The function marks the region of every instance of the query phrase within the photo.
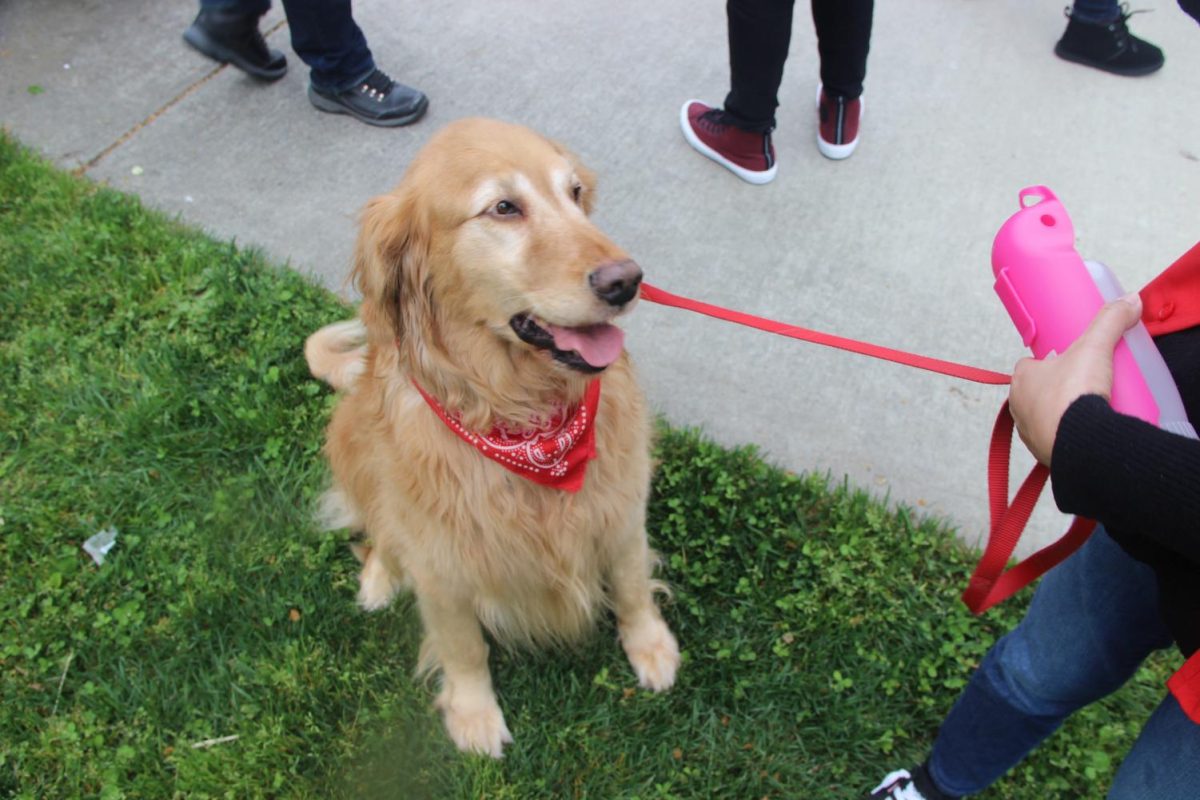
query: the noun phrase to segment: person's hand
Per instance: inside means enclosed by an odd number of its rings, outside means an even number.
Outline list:
[[[1138,294],[1130,294],[1103,307],[1085,332],[1061,355],[1043,360],[1023,359],[1015,365],[1010,391],[1009,405],[1020,438],[1039,462],[1049,467],[1058,426],[1064,413],[1075,400],[1086,394],[1098,394],[1110,401],[1113,381],[1113,352],[1122,335],[1140,320],[1142,306]]]

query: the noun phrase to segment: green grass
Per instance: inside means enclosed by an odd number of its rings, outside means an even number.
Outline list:
[[[973,564],[946,528],[904,509],[888,509],[823,476],[796,476],[767,465],[752,449],[721,449],[693,431],[662,427],[649,528],[675,594],[664,610],[685,651],[680,680],[665,696],[639,691],[608,623],[576,651],[492,656],[494,678],[516,743],[502,762],[456,754],[430,707],[431,688],[412,679],[420,628],[408,601],[376,616],[355,609],[356,566],[341,534],[320,533],[309,520],[326,472],[318,451],[333,397],[307,375],[300,347],[309,331],[349,313],[334,297],[252,252],[214,241],[142,208],[137,200],[57,172],[0,135],[0,771],[0,796],[63,798],[349,797],[410,798],[856,798],[888,769],[915,761],[987,646],[1020,617],[1024,596],[976,620],[956,599]],[[1144,668],[1124,691],[1081,714],[985,798],[1095,797],[1157,700],[1170,667],[1166,661]],[[82,553],[82,540],[111,524],[119,541],[101,567]],[[227,735],[238,739],[200,749],[194,743]]]

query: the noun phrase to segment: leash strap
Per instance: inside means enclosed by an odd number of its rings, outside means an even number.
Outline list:
[[[1007,502],[1009,479],[1009,461],[1014,423],[1006,401],[994,425],[989,454],[989,478],[990,530],[987,546],[962,596],[963,602],[977,615],[1011,596],[1066,558],[1084,542],[1094,529],[1095,521],[1077,517],[1063,537],[1006,571],[1006,567],[1049,476],[1049,470],[1040,464],[1036,465],[1019,488],[1011,504]],[[694,312],[772,333],[860,354],[983,384],[1006,385],[1012,381],[1009,375],[923,356],[837,336],[728,309],[670,293],[643,282],[640,295],[647,301]]]
[[[1082,545],[1095,528],[1095,521],[1077,517],[1063,536],[1008,570],[1004,571],[1049,476],[1049,469],[1037,463],[1018,490],[1011,504],[1007,502],[1009,478],[1009,458],[1014,424],[1007,401],[1002,406],[993,429],[989,455],[988,475],[991,524],[987,546],[962,596],[963,601],[972,613],[979,614],[1011,596],[1062,561]]]
[[[1010,505],[1007,501],[1013,420],[1006,401],[994,426],[989,455],[989,498],[991,521],[988,545],[961,598],[973,613],[978,614],[1009,597],[1059,563],[1082,545],[1095,528],[1095,521],[1076,517],[1066,533],[1058,540],[1008,570],[1004,571],[1049,475],[1048,469],[1038,463],[1024,481]],[[678,296],[643,283],[640,294],[647,300],[801,340],[832,347],[985,384],[1006,385],[1012,380],[1008,375],[915,355],[785,324]],[[1176,305],[1170,297],[1195,298],[1186,288],[1200,278],[1200,243],[1142,291],[1146,312],[1157,316],[1145,322],[1155,335],[1200,323],[1200,310],[1191,302],[1189,314],[1175,314]],[[1200,651],[1193,653],[1168,682],[1168,688],[1191,720],[1200,725]]]
[[[1012,379],[1006,374],[932,358],[825,333],[728,309],[670,293],[643,282],[641,286],[641,298],[658,304],[683,309],[775,334],[872,357],[979,383],[993,385],[1008,385]]]

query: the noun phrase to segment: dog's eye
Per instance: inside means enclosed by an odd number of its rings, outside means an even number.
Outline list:
[[[581,184],[577,184],[572,187],[572,194],[574,202],[579,204],[581,200],[583,188]]]
[[[514,203],[508,200],[501,200],[494,206],[494,213],[500,216],[509,216],[521,214],[520,208]]]

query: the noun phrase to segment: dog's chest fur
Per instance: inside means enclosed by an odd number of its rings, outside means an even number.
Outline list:
[[[339,483],[360,510],[371,542],[422,592],[450,592],[471,597],[480,620],[500,640],[517,643],[571,640],[585,632],[605,605],[604,584],[616,550],[634,533],[641,537],[650,475],[650,426],[643,400],[624,359],[604,374],[596,426],[597,457],[590,462],[584,487],[575,494],[535,484],[479,454],[447,428],[416,395],[388,405],[391,415],[374,414],[374,431],[339,425],[339,418],[363,420],[362,409],[341,408],[353,404],[372,405],[372,383],[342,401],[331,425],[331,437],[346,435],[355,441],[348,447],[330,447],[330,459]]]

